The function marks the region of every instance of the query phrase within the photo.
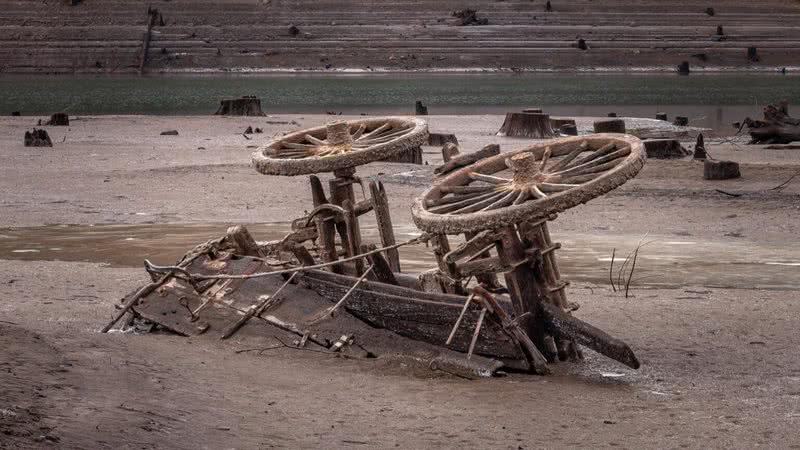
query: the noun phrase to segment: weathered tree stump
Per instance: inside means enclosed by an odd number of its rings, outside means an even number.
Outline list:
[[[300,33],[300,29],[296,26],[292,24],[288,27],[288,33],[290,36],[295,37],[299,35]]]
[[[400,163],[405,163],[421,165],[423,164],[423,153],[421,147],[417,146],[401,152],[381,161],[387,162]]]
[[[748,127],[748,131],[751,136],[750,144],[786,144],[795,141],[800,141],[800,119],[789,116],[788,107],[788,102],[784,100],[774,105],[768,105],[763,109],[764,115],[764,120],[754,120],[746,117],[743,124]]]
[[[448,133],[430,133],[428,139],[428,145],[435,146],[442,146],[448,143],[458,144],[458,140],[454,134]]]
[[[19,111],[12,111],[11,116],[13,117],[17,117],[21,116],[21,112]]]
[[[615,118],[617,117],[617,113],[613,112],[609,112],[607,115],[607,117],[611,118]]]
[[[667,113],[663,112],[657,112],[655,118],[658,120],[668,121],[668,117]]]
[[[723,36],[724,34],[723,27],[722,25],[718,25],[716,29],[716,35],[719,36]]]
[[[607,120],[599,120],[594,122],[593,127],[595,133],[626,133],[625,121],[621,119],[609,119]]]
[[[500,130],[496,133],[498,136],[517,137],[524,137],[540,139],[544,139],[556,136],[551,126],[549,115],[540,113],[507,113],[503,124]]]
[[[488,25],[488,18],[477,18],[477,11],[472,9],[463,9],[461,10],[453,11],[451,15],[457,19],[455,23],[457,26],[480,25]]]
[[[677,70],[679,74],[689,74],[690,72],[690,65],[688,61],[683,61],[677,66]]]
[[[673,125],[678,126],[688,126],[689,121],[688,117],[682,116],[676,116],[673,122]]]
[[[219,108],[214,115],[245,116],[261,116],[265,115],[261,108],[261,103],[260,99],[254,96],[243,96],[243,97],[232,99],[225,99],[221,100]]]
[[[253,130],[252,126],[248,126],[244,132],[242,133],[245,134],[253,134],[254,131]]]
[[[709,180],[721,180],[739,178],[741,175],[738,163],[731,161],[712,160],[706,159],[704,163],[704,179]]]
[[[703,160],[707,159],[707,153],[705,149],[704,142],[704,138],[702,133],[698,135],[696,143],[694,150],[693,159],[699,160]]]
[[[750,62],[756,62],[760,61],[760,58],[757,53],[757,48],[755,47],[748,47],[747,52],[747,60]]]
[[[574,119],[559,118],[552,118],[550,119],[551,127],[555,130],[557,130],[561,128],[561,126],[566,125],[576,125],[576,123]]]
[[[56,113],[51,115],[50,119],[44,125],[53,126],[69,126],[69,116],[65,113]]]
[[[428,115],[428,110],[427,106],[423,105],[422,101],[417,100],[415,103],[415,114],[418,115]]]
[[[709,16],[713,16],[715,15],[715,11],[713,7],[707,7],[705,11],[705,13]]]
[[[570,136],[577,136],[578,134],[578,130],[576,125],[574,124],[564,124],[559,128],[560,134]]]
[[[583,38],[579,38],[577,41],[577,43],[575,45],[578,49],[583,50],[588,50],[588,46],[586,42]]]
[[[46,130],[34,128],[31,132],[27,131],[25,132],[24,141],[24,147],[52,147],[53,145],[51,140]]]
[[[672,139],[652,139],[643,141],[648,159],[649,158],[660,159],[673,159],[682,158],[691,153],[680,145],[679,141]]]

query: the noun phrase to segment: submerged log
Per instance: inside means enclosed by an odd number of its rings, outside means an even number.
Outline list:
[[[593,127],[595,133],[626,133],[625,121],[622,119],[609,119],[607,120],[599,120],[594,122]]]
[[[741,177],[740,171],[738,163],[731,161],[711,160],[707,159],[704,163],[704,179],[709,180],[721,180],[737,178]]]
[[[243,96],[243,97],[232,99],[224,99],[220,101],[220,105],[215,115],[248,116],[265,116],[261,108],[261,103],[260,99],[254,96]]]
[[[539,139],[545,139],[554,137],[555,135],[552,128],[549,115],[541,113],[507,113],[503,124],[501,128],[497,133],[498,136],[517,137],[525,137]]]
[[[44,130],[34,128],[33,131],[26,131],[24,138],[24,147],[52,147],[53,145],[48,133]]]
[[[763,120],[754,120],[746,117],[743,125],[748,127],[748,131],[751,136],[750,144],[787,144],[794,141],[800,141],[800,119],[789,116],[788,107],[788,102],[784,101],[774,105],[767,105],[763,110],[764,117]]]
[[[681,146],[679,141],[672,139],[652,139],[643,141],[648,159],[649,158],[660,159],[669,159],[682,158],[688,155],[690,152]]]
[[[69,116],[65,113],[53,113],[45,125],[52,126],[69,126]]]

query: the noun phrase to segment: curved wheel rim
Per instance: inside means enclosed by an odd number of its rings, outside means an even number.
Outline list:
[[[448,175],[416,199],[412,208],[412,215],[417,226],[425,231],[451,234],[497,228],[526,221],[539,220],[595,198],[621,185],[638,173],[646,159],[643,145],[639,139],[630,135],[610,134],[597,134],[554,140],[484,159]]]
[[[384,159],[406,150],[422,145],[427,141],[428,132],[426,121],[414,118],[387,117],[358,120],[333,122],[323,126],[301,130],[282,137],[257,150],[252,157],[254,165],[259,172],[272,175],[298,175],[333,171],[357,166]]]

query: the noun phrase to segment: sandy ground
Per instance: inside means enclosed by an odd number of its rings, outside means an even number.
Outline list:
[[[578,284],[569,289],[569,298],[582,304],[578,316],[629,342],[643,363],[641,370],[632,372],[593,354],[581,365],[559,364],[553,377],[514,376],[474,381],[387,369],[377,360],[350,360],[282,349],[258,355],[234,353],[235,345],[166,335],[97,334],[112,312],[112,304],[145,279],[139,268],[113,268],[101,263],[0,260],[0,448],[393,448],[754,448],[800,448],[796,431],[800,417],[800,363],[797,359],[800,294],[795,290],[722,289],[688,285],[673,289],[638,289],[629,300],[602,285]],[[249,167],[249,146],[258,145],[280,131],[329,121],[327,116],[253,117],[79,117],[67,128],[47,127],[56,147],[34,150],[22,146],[23,131],[33,125],[30,118],[0,118],[0,226],[11,227],[65,224],[286,222],[311,202],[305,178],[262,177]],[[711,155],[742,162],[743,179],[720,182],[703,182],[701,165],[690,161],[650,161],[638,178],[608,195],[561,215],[554,227],[561,233],[691,236],[694,240],[779,245],[797,240],[800,182],[770,190],[800,170],[797,153],[726,144],[711,144]],[[397,227],[410,226],[409,201],[424,188],[431,167],[375,163],[359,170],[363,176],[378,176],[387,184]],[[529,141],[493,137],[503,118],[499,116],[430,116],[431,130],[454,132],[467,150],[498,140],[505,150]],[[266,131],[247,140],[239,133],[250,124]],[[178,129],[180,136],[159,136],[160,131]],[[425,157],[434,164],[439,158],[431,147]],[[716,189],[742,194],[739,198],[721,194]]]

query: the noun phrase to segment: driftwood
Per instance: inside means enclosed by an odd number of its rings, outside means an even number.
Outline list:
[[[750,144],[786,144],[795,141],[800,141],[800,119],[789,116],[788,107],[788,102],[783,101],[773,105],[767,105],[763,110],[764,120],[754,120],[748,117],[744,121],[744,126],[748,126],[748,131],[751,136]]]
[[[738,163],[731,161],[724,161],[707,159],[704,163],[704,179],[709,180],[721,180],[737,178],[741,177]]]
[[[459,155],[460,151],[458,145],[454,143],[447,143],[443,145],[441,150],[443,162],[446,163],[450,161],[453,158]]]
[[[52,147],[53,145],[49,135],[46,130],[33,128],[33,131],[26,131],[24,137],[24,147]]]
[[[625,121],[622,119],[608,119],[606,120],[599,120],[594,122],[593,127],[595,133],[626,133]]]
[[[50,118],[45,124],[49,126],[69,126],[69,116],[65,113],[53,113]]]
[[[541,113],[533,113],[522,112],[518,113],[507,113],[503,124],[500,129],[496,134],[499,136],[514,137],[525,137],[539,139],[544,139],[554,137],[555,135],[552,128],[549,115]]]
[[[458,156],[453,157],[441,166],[437,167],[434,171],[435,174],[442,175],[449,173],[458,168],[466,166],[485,158],[497,155],[500,153],[500,147],[496,144],[490,144],[479,150],[472,153],[458,154]]]
[[[224,99],[220,101],[220,105],[215,115],[248,116],[265,116],[261,108],[261,103],[260,99],[254,96],[243,96],[243,97],[232,99]]]

